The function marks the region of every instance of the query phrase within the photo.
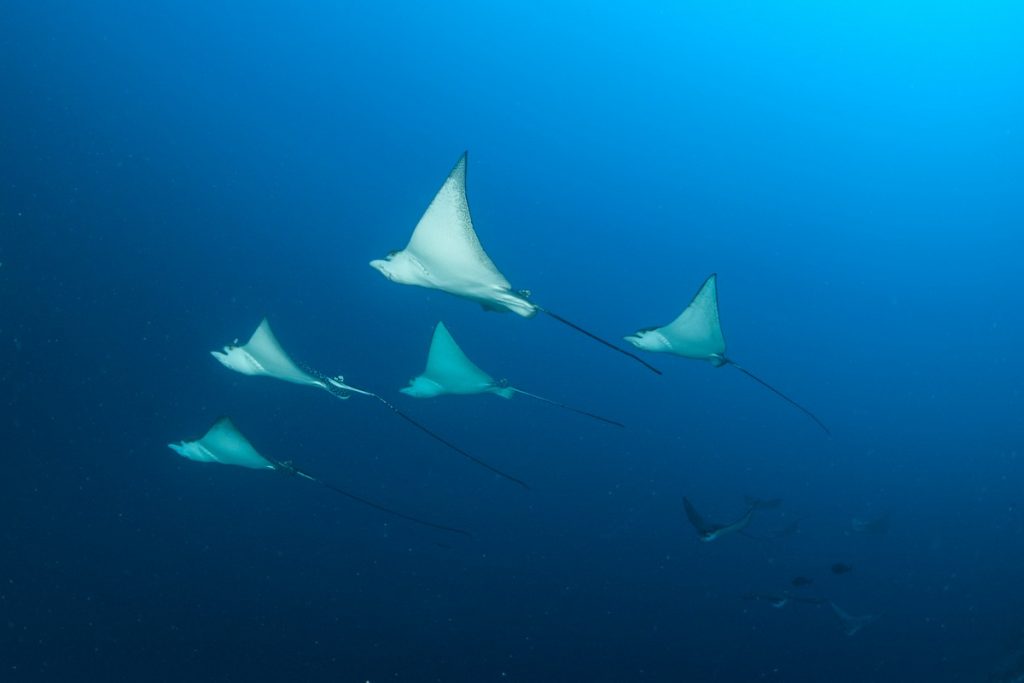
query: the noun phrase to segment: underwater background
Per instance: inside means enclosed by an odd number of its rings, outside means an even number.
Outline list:
[[[1023,676],[1024,286],[1024,6],[1013,2],[268,3],[56,2],[6,2],[0,33],[0,445],[0,681],[1011,681]],[[481,242],[515,288],[530,288],[534,300],[610,339],[673,320],[710,272],[717,272],[722,321],[731,356],[822,416],[833,436],[740,373],[670,356],[645,354],[661,377],[552,321],[491,313],[441,292],[387,283],[367,262],[401,247],[461,151],[469,150],[468,196]],[[379,393],[456,444],[531,483],[527,492],[443,449],[372,400],[336,401],[308,388],[227,372],[208,353],[250,333],[265,315],[294,359]],[[397,393],[422,368],[433,327],[440,319],[479,366],[525,389],[624,421],[622,431],[524,398],[448,397],[419,401]],[[471,540],[416,526],[357,505],[296,477],[184,461],[165,444],[199,437],[220,415],[229,415],[260,451],[398,509],[473,531]],[[740,517],[746,496],[784,499],[741,535],[702,544],[682,514],[684,494],[711,520]],[[851,638],[826,604],[773,605],[746,595],[809,595],[876,619]],[[852,519],[885,520],[884,533],[856,533]]]

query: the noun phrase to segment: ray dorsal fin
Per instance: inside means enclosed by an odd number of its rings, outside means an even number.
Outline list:
[[[724,357],[726,346],[719,319],[717,290],[717,274],[712,274],[705,281],[684,311],[671,323],[661,328],[660,331],[670,344],[673,352],[686,357],[697,359],[711,359]]]
[[[223,351],[214,351],[210,353],[227,367],[243,374],[261,376],[268,376],[298,384],[326,388],[326,384],[300,368],[286,353],[276,338],[266,318],[264,318],[257,329],[243,346],[226,346]]]
[[[511,286],[484,250],[474,229],[466,192],[467,153],[464,152],[418,222],[406,248],[428,271],[443,270],[446,277],[488,286],[501,290],[510,290]]]
[[[268,459],[258,453],[250,443],[227,417],[221,417],[202,438],[196,441],[168,444],[170,448],[182,456],[197,462],[212,462],[221,464],[234,465],[254,469],[275,469],[275,465]]]

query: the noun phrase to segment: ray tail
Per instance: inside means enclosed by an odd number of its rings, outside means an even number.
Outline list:
[[[407,414],[379,395],[347,385],[336,378],[328,382],[340,391],[350,391],[375,398],[394,413],[410,424],[452,450],[480,466],[526,489],[530,489],[529,485],[517,478],[502,471],[480,459],[472,455],[428,428]]]
[[[831,436],[829,428],[811,411],[783,393],[779,390],[748,370],[731,360],[726,359],[725,363],[731,366],[771,391],[793,406],[800,410],[809,417],[827,434]]]
[[[378,398],[375,394],[351,386],[344,383],[344,377],[339,375],[335,377],[325,378],[324,385],[325,390],[333,396],[342,400],[347,400],[352,393]]]
[[[558,402],[546,398],[514,387],[506,387],[513,392],[517,393],[551,405],[556,406],[599,421],[622,428],[626,426],[617,421]]]
[[[277,467],[285,471],[292,472],[299,476],[322,486],[349,499],[377,510],[402,519],[435,529],[472,537],[470,532],[457,528],[435,523],[410,515],[400,512],[344,490],[281,462]]]
[[[504,472],[467,452],[428,428],[381,397],[375,395],[377,399],[397,415],[418,429],[459,454],[478,465],[528,490],[530,489],[529,485],[524,481]]]
[[[543,307],[537,306],[537,309],[559,322],[587,336],[605,346],[622,354],[631,358],[656,374],[661,375],[661,371],[635,354],[602,338],[557,314]]]

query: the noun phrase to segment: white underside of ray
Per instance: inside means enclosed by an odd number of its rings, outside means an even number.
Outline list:
[[[264,319],[247,343],[241,346],[226,346],[223,351],[211,351],[212,355],[225,366],[243,374],[257,376],[268,376],[296,384],[326,388],[325,383],[304,371],[294,363],[278,342],[267,320]]]
[[[701,360],[720,361],[724,358],[726,346],[719,319],[716,275],[710,275],[686,308],[676,319],[667,325],[651,330],[642,331],[626,339],[639,348],[651,351],[671,353],[688,358]]]
[[[401,389],[402,393],[419,398],[425,398],[448,394],[467,394],[493,393],[506,398],[511,398],[513,392],[511,388],[498,386],[492,377],[479,368],[465,355],[443,323],[439,322],[435,329],[429,352],[425,371],[411,381],[408,387]]]
[[[238,466],[255,469],[276,469],[273,463],[258,453],[228,418],[221,418],[200,440],[167,445],[173,450],[183,457],[199,462],[210,462]]]
[[[478,302],[489,308],[512,311],[524,317],[531,317],[538,309],[521,296],[512,292],[510,283],[498,269],[483,248],[474,228],[466,193],[467,156],[463,154],[417,224],[405,250],[389,255],[386,260],[375,260],[370,263],[392,281],[437,289]]]

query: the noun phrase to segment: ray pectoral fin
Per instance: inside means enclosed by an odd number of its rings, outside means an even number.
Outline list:
[[[702,535],[706,533],[710,530],[708,525],[685,495],[683,499],[685,512],[688,520],[697,532],[698,534]]]
[[[509,386],[504,388],[511,392],[525,396],[581,415],[586,416],[601,422],[625,429],[625,425],[617,421],[555,401],[546,398],[514,387]]]
[[[654,373],[661,375],[662,373],[659,369],[648,363],[637,355],[594,334],[576,324],[553,312],[540,306],[534,306],[537,310],[544,313],[559,322],[587,336],[601,344],[607,347],[633,359]]]
[[[827,435],[832,436],[829,428],[813,413],[808,409],[800,404],[745,368],[726,358],[722,357],[722,361],[719,365],[730,365],[742,373],[771,391],[804,413],[818,425]]]
[[[460,296],[474,298],[481,288],[492,288],[496,290],[508,290],[509,283],[484,250],[474,228],[466,193],[467,156],[465,152],[456,163],[417,224],[404,252],[430,274],[430,286]]]

